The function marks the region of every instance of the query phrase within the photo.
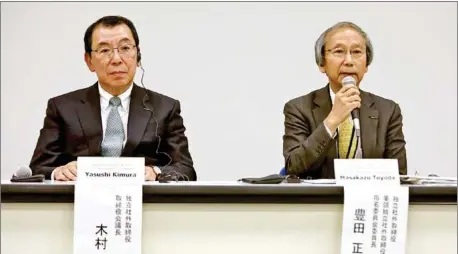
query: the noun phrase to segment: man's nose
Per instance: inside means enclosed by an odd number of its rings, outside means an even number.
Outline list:
[[[113,63],[117,63],[121,62],[121,57],[118,50],[117,49],[113,49],[112,53],[111,62]]]
[[[344,61],[344,65],[349,66],[353,66],[354,64],[352,57],[350,52],[348,52],[345,56]]]

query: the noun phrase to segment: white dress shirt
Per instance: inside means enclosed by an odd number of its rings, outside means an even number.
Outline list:
[[[118,96],[121,100],[121,104],[118,109],[123,125],[124,132],[123,149],[125,145],[127,140],[127,128],[129,112],[130,101],[132,89],[133,88],[132,83],[129,88],[123,93]],[[99,83],[98,87],[100,96],[101,117],[102,123],[102,128],[103,132],[102,133],[103,139],[105,138],[105,134],[108,117],[112,107],[109,103],[110,99],[114,96],[109,93],[102,88]]]
[[[128,123],[130,102],[131,98],[131,94],[133,86],[133,82],[128,89],[124,92],[118,96],[121,100],[121,104],[118,108],[119,113],[123,124],[124,134],[125,132],[123,143],[123,147],[124,149],[127,139],[127,129]],[[105,133],[107,124],[108,117],[112,107],[109,103],[110,99],[114,96],[109,93],[101,87],[99,82],[98,87],[100,98],[101,118],[102,126],[102,138],[103,136],[102,142],[105,137]],[[153,168],[156,174],[160,174],[161,170],[157,167],[153,165]],[[54,169],[51,175],[51,179],[54,180]]]

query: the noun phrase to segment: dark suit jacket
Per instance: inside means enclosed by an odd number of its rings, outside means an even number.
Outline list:
[[[326,87],[316,90],[306,95],[293,99],[286,103],[284,108],[285,122],[285,133],[283,137],[283,150],[286,172],[304,178],[310,177],[314,179],[325,178],[335,178],[334,169],[334,159],[337,158],[338,136],[332,139],[326,129],[323,122],[333,108],[329,92],[329,84]],[[360,90],[361,98],[360,118],[361,134],[361,141],[363,153],[363,158],[394,158],[398,160],[400,174],[407,174],[407,166],[404,136],[402,130],[402,117],[400,107],[393,101]]]
[[[76,160],[78,156],[101,156],[102,126],[101,118],[100,97],[97,83],[89,87],[78,90],[50,99],[47,106],[45,119],[30,164],[33,174],[44,174],[48,180],[54,168]],[[193,162],[188,147],[188,142],[184,133],[185,129],[180,112],[180,102],[159,93],[144,89],[134,84],[131,94],[127,133],[127,141],[121,156],[126,157],[144,157],[146,166],[158,166],[165,173],[174,171],[185,175],[191,180],[196,180],[196,173],[193,167]],[[144,103],[154,110],[154,119],[152,113],[144,109],[143,101],[147,90],[148,96]],[[155,136],[156,126],[155,118],[158,122],[158,129],[157,133],[161,140],[159,150],[156,154],[159,139]],[[169,167],[161,168],[169,162],[168,157],[162,153],[167,153],[173,159]]]

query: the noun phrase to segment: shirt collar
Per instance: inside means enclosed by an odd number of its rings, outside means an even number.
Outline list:
[[[113,96],[101,87],[100,83],[98,83],[99,95],[100,93],[101,108],[102,110],[106,110],[109,106],[109,101]],[[118,96],[120,98],[121,102],[121,107],[127,111],[129,110],[129,104],[131,94],[133,87],[133,82],[126,91]]]
[[[335,98],[335,94],[332,89],[330,84],[329,86],[329,90],[331,101],[332,106],[334,103]]]

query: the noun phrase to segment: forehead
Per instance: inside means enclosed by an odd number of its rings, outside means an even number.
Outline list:
[[[128,26],[124,24],[122,24],[111,27],[100,25],[95,28],[92,35],[92,45],[107,44],[116,44],[122,41],[129,40],[127,41],[135,42],[133,36],[132,32]]]
[[[366,43],[366,41],[362,35],[359,32],[352,28],[348,27],[343,27],[345,28],[339,28],[330,32],[326,37],[325,40],[325,44],[327,48],[331,48],[339,46],[350,47],[364,47]]]

